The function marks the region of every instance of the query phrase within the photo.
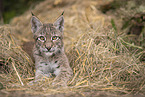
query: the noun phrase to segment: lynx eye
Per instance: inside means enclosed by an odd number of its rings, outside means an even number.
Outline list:
[[[58,36],[54,36],[53,35],[52,40],[57,40],[58,38]]]
[[[44,36],[40,36],[38,39],[41,41],[45,41],[45,37]]]

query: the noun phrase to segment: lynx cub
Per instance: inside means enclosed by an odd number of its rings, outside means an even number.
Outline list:
[[[53,80],[62,81],[66,84],[66,83],[70,78],[72,75],[72,70],[69,65],[69,63],[64,51],[63,39],[63,35],[64,23],[63,12],[62,14],[54,23],[42,24],[40,20],[35,16],[32,13],[31,24],[31,29],[33,33],[33,37],[35,41],[33,49],[33,54],[35,62],[35,66],[36,70],[35,75],[35,80],[42,79],[40,78],[46,77],[50,77],[55,76],[55,79]]]

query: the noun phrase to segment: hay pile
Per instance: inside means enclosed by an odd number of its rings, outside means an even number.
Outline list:
[[[5,81],[4,83],[8,84],[7,83],[7,81],[8,79],[10,83],[11,83],[10,81],[14,82],[18,82],[18,80],[21,81],[21,84],[23,84],[23,82],[21,80],[21,78],[29,78],[29,77],[34,75],[33,70],[34,68],[33,63],[31,59],[32,58],[29,58],[28,54],[26,54],[18,44],[19,44],[19,40],[18,40],[13,36],[13,32],[15,32],[15,31],[12,27],[8,26],[1,26],[0,29],[0,34],[1,32],[0,39],[1,37],[0,42],[0,69],[1,79]],[[7,79],[7,80],[6,81],[3,79]],[[6,73],[7,75],[7,76],[5,75]]]
[[[50,84],[53,80],[50,78],[46,78],[46,81],[41,83],[37,83],[33,85],[27,85],[34,76],[33,63],[28,55],[23,51],[19,45],[25,42],[32,41],[32,34],[30,28],[30,20],[31,16],[30,11],[26,12],[21,16],[14,18],[10,24],[14,27],[4,27],[6,26],[0,28],[0,50],[1,48],[0,55],[1,66],[8,66],[7,73],[3,72],[0,75],[1,78],[6,81],[2,82],[6,89],[7,90],[16,90],[14,89],[24,90],[28,93],[39,94],[43,94],[48,95],[58,93],[76,92],[81,93],[84,91],[95,91],[99,90],[108,91],[115,93],[125,93],[125,94],[142,92],[145,87],[145,64],[139,61],[139,57],[145,53],[145,52],[137,53],[131,53],[125,44],[127,43],[123,38],[126,37],[126,33],[119,32],[111,27],[110,18],[103,14],[97,10],[97,6],[103,2],[91,0],[84,0],[83,2],[80,0],[46,0],[38,5],[31,11],[44,22],[53,22],[59,15],[65,9],[65,16],[64,14],[65,22],[64,40],[66,53],[70,61],[70,64],[73,69],[74,75],[70,82],[68,83],[68,87],[54,87]]]

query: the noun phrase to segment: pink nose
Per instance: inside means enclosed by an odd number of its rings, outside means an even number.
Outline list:
[[[50,51],[52,47],[52,43],[50,41],[49,43],[45,43],[44,45],[47,50]]]

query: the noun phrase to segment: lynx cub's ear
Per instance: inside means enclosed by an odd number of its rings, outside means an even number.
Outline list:
[[[33,33],[34,33],[43,25],[39,19],[35,16],[34,15],[32,12],[31,25],[31,29]]]
[[[56,29],[60,30],[60,32],[63,32],[64,26],[64,19],[63,15],[64,11],[59,18],[54,22],[54,27],[55,25]]]

